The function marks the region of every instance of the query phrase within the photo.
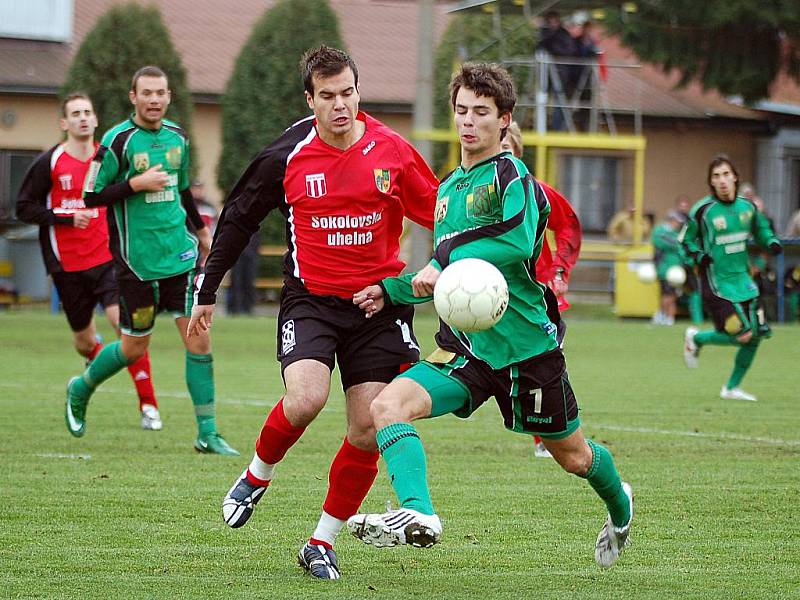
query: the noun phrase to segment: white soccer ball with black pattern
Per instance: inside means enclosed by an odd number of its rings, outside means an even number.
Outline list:
[[[507,308],[509,296],[507,283],[502,273],[493,264],[480,259],[468,258],[453,262],[441,272],[434,289],[434,303],[437,313],[445,323],[463,332],[474,332],[489,329],[499,321]]]

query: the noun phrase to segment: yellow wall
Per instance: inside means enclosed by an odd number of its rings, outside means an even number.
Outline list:
[[[682,131],[673,129],[646,127],[647,147],[645,157],[645,193],[644,202],[646,211],[655,213],[657,218],[663,217],[666,212],[674,207],[676,196],[686,193],[693,202],[710,192],[706,182],[708,165],[715,154],[726,153],[736,165],[742,181],[752,181],[754,172],[755,146],[752,134],[740,131],[696,127]]]
[[[45,150],[60,141],[61,135],[58,122],[60,106],[56,98],[45,98],[18,96],[0,95],[0,119],[11,110],[16,116],[16,122],[9,128],[0,120],[0,148],[6,149]]]

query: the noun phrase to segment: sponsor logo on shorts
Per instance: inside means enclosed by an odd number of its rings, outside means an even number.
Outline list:
[[[294,325],[294,320],[288,320],[283,324],[281,333],[282,335],[282,354],[285,355],[290,353],[294,348],[296,344]]]
[[[151,305],[151,306],[139,308],[135,310],[132,316],[132,324],[134,329],[146,329],[152,326],[154,319],[155,307]]]
[[[399,327],[403,338],[403,342],[407,344],[410,349],[414,349],[419,351],[420,349],[413,337],[409,324],[397,318],[396,323]]]
[[[179,255],[179,260],[184,261],[189,260],[195,257],[195,255],[196,255],[194,250],[187,250]]]
[[[552,424],[552,416],[546,417],[527,416],[525,420],[529,423],[548,424]]]

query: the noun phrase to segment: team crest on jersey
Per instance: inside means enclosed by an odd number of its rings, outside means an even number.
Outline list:
[[[740,221],[743,225],[747,225],[750,221],[753,215],[753,211],[745,211],[739,214]]]
[[[727,229],[727,222],[725,216],[722,217],[715,217],[712,221],[715,230],[720,231]]]
[[[308,197],[315,198],[319,198],[326,195],[327,191],[325,177],[324,173],[318,173],[316,174],[312,174],[306,175],[306,192]]]
[[[133,157],[133,161],[134,167],[137,172],[143,172],[148,169],[150,165],[149,159],[149,155],[146,151],[141,153],[135,153]]]
[[[166,156],[167,162],[171,168],[176,169],[180,168],[182,160],[181,159],[181,153],[182,155],[181,147],[177,146],[167,151]]]
[[[449,199],[448,195],[443,197],[437,198],[434,215],[435,219],[437,223],[442,223],[447,213]]]
[[[488,185],[476,186],[471,194],[468,194],[466,202],[467,202],[466,212],[468,217],[476,217],[492,215],[499,206],[499,199],[494,184],[486,184]]]
[[[71,191],[73,188],[73,182],[71,174],[67,173],[68,174],[63,174],[58,177],[61,187],[62,191]]]
[[[383,193],[387,193],[389,191],[391,183],[390,178],[390,169],[374,169],[375,180],[376,186],[379,191]]]

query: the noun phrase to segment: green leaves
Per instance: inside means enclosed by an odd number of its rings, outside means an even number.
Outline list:
[[[99,18],[95,26],[84,39],[71,65],[61,91],[62,96],[79,89],[91,95],[99,123],[99,135],[131,114],[133,109],[128,97],[132,75],[142,66],[157,65],[167,73],[172,94],[172,100],[167,116],[188,130],[192,106],[190,94],[186,84],[186,73],[178,53],[173,45],[158,8],[131,3],[113,7]]]

